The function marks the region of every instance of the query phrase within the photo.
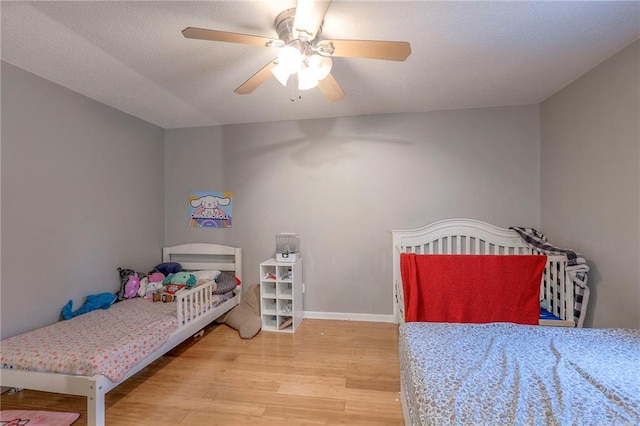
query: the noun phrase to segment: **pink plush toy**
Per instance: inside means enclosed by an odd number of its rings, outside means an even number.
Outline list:
[[[125,283],[123,298],[129,299],[136,296],[140,285],[140,279],[137,274],[130,275],[126,284]]]
[[[155,272],[148,275],[148,279],[149,283],[156,282],[163,282],[165,278],[165,277],[162,273],[158,272]]]
[[[141,280],[141,287],[139,291],[138,290],[138,295],[142,296],[150,300],[153,300],[153,295],[160,291],[163,287],[163,282],[165,278],[164,274],[157,272],[150,272],[145,279]]]

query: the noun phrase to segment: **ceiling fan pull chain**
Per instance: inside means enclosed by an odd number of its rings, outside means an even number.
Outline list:
[[[291,93],[290,100],[291,102],[295,102],[295,94],[296,88],[298,84],[297,81],[298,77],[297,74],[292,74],[290,81],[291,81]]]
[[[293,87],[294,90],[298,90],[298,100],[301,100],[302,98],[302,93],[299,89],[299,76],[297,73],[295,77],[296,79],[296,83]]]

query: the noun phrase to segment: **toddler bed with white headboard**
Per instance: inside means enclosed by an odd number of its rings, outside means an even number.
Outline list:
[[[98,309],[79,316],[2,340],[0,347],[0,386],[83,396],[87,397],[88,425],[105,425],[105,394],[199,331],[238,304],[242,296],[241,278],[242,274],[242,249],[214,244],[196,243],[163,248],[163,262],[179,262],[183,271],[195,271],[210,272],[233,282],[224,295],[218,292],[218,282],[212,280],[188,290],[179,291],[172,303],[154,302],[140,297],[119,302],[105,310]]]
[[[525,243],[514,230],[501,228],[474,219],[447,219],[414,229],[392,231],[393,255],[393,297],[394,315],[399,324],[405,321],[405,305],[400,260],[402,253],[430,254],[486,255],[533,255],[542,253]],[[542,275],[540,295],[542,309],[539,325],[574,327],[577,323],[574,317],[574,284],[567,270],[567,255],[549,255]]]

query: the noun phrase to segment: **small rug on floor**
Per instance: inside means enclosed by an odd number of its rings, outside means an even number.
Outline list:
[[[0,413],[0,426],[70,426],[80,417],[80,413],[45,411],[18,410],[2,410]]]

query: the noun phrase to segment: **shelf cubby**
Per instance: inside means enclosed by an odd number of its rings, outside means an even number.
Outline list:
[[[270,259],[260,264],[261,315],[262,319],[262,331],[276,331],[293,333],[302,321],[302,259],[292,263],[278,262],[274,259]]]

